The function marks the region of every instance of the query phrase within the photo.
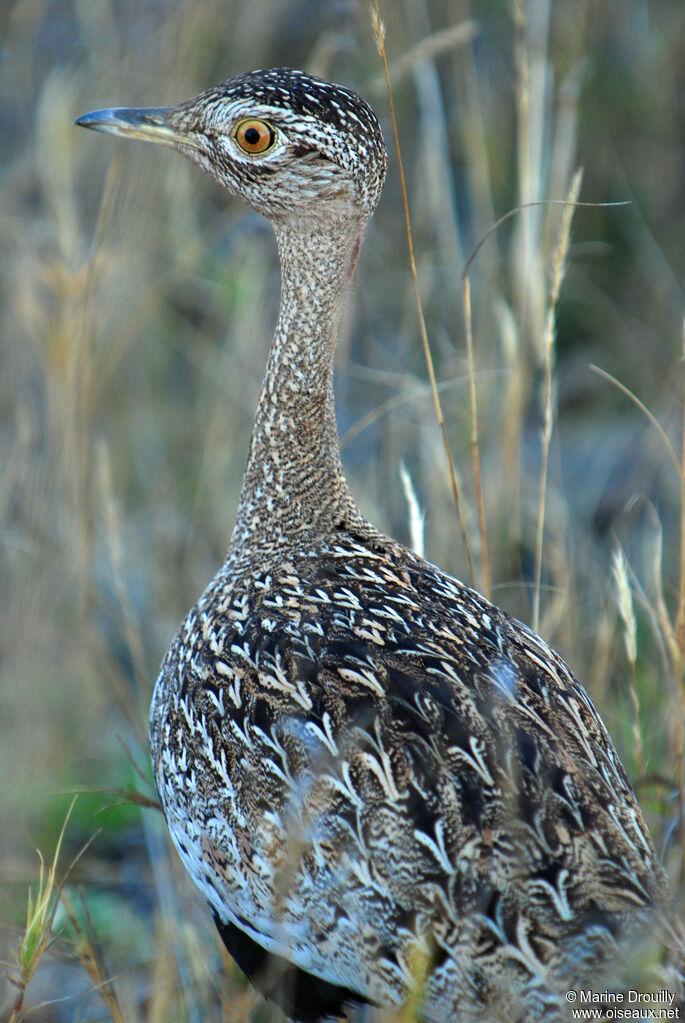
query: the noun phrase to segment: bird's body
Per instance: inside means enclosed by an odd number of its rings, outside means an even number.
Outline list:
[[[243,76],[171,110],[95,112],[82,124],[173,144],[273,221],[282,265],[281,307],[257,414],[235,528],[226,561],[182,625],[162,665],[151,707],[151,740],[156,783],[171,835],[189,873],[209,901],[227,947],[260,987],[296,1020],[331,1018],[357,1003],[392,1008],[416,996],[425,1023],[469,1023],[475,1019],[542,1020],[565,1018],[564,993],[605,977],[613,981],[649,937],[667,897],[665,878],[626,775],[594,706],[562,661],[535,634],[465,586],[374,529],[357,510],[342,473],[333,402],[332,359],[341,302],[386,171],[383,144],[374,114],[354,93],[283,68]]]
[[[254,942],[306,971],[385,1006],[402,1003],[430,961],[424,1002],[427,1021],[472,1020],[480,1007],[506,1002],[510,1019],[548,1019],[560,994],[616,959],[621,928],[633,937],[663,893],[663,875],[635,800],[608,736],[582,687],[541,640],[464,586],[369,528],[352,535],[345,529],[278,553],[234,575],[230,562],[193,609],[165,661],[155,693],[151,719],[156,778],[172,835],[187,868],[220,918],[232,922]],[[523,1016],[510,1011],[520,995]]]

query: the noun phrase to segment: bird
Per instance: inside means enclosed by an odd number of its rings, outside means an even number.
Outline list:
[[[272,223],[281,270],[280,306],[257,408],[234,528],[225,560],[185,619],[161,664],[150,709],[150,743],[155,782],[173,844],[210,908],[226,948],[257,989],[296,1022],[367,1018],[409,1005],[422,1023],[565,1020],[574,990],[630,981],[658,927],[670,926],[664,947],[681,942],[676,923],[665,924],[670,898],[667,880],[624,767],[589,695],[562,660],[540,637],[471,588],[376,529],[361,513],[345,479],[335,416],[333,362],[338,321],[368,221],[377,205],[386,174],[386,152],[379,122],[367,102],[350,90],[295,69],[275,68],[240,74],[175,107],[100,109],[77,119],[78,126],[173,147]],[[677,970],[669,982],[676,998]]]

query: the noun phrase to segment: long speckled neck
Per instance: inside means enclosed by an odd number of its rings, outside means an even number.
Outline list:
[[[340,518],[349,522],[359,516],[344,479],[335,415],[332,376],[336,334],[345,290],[353,271],[361,241],[363,221],[342,206],[321,218],[316,214],[274,220],[281,265],[281,295],[280,310],[257,410],[229,557],[275,547],[326,532]]]

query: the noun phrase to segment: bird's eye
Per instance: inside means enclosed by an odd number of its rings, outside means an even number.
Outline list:
[[[241,149],[250,154],[262,154],[266,152],[273,146],[275,139],[275,131],[268,123],[255,119],[247,119],[239,122],[234,132],[234,137]]]

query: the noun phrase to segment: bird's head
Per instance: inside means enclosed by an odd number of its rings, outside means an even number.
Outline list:
[[[227,81],[178,106],[165,108],[114,108],[92,112],[78,119],[75,124],[125,137],[160,143],[181,151],[228,190],[268,217],[313,212],[320,203],[338,199],[365,220],[374,210],[382,188],[386,166],[385,146],[377,119],[365,101],[347,89],[292,69],[272,69],[247,73]]]

